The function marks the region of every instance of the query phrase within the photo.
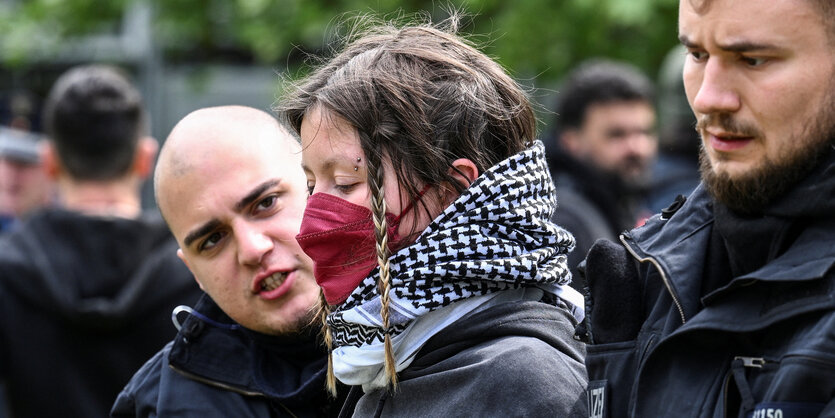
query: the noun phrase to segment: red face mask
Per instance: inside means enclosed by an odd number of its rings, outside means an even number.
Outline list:
[[[377,266],[375,237],[371,210],[325,193],[318,193],[309,197],[300,228],[300,233],[295,237],[302,249],[314,262],[314,275],[318,284],[322,289],[328,304],[333,305],[341,304],[368,274]],[[412,207],[408,206],[397,216],[386,213],[389,252],[394,251],[400,240],[397,231],[402,214]]]

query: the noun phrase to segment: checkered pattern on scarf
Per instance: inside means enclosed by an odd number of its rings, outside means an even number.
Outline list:
[[[470,297],[513,288],[566,284],[572,279],[566,263],[568,253],[575,245],[572,235],[549,220],[556,206],[556,192],[546,163],[543,144],[537,140],[533,146],[501,162],[480,175],[461,195],[434,220],[413,244],[400,250],[390,258],[391,286],[389,333],[395,336],[405,330],[414,319],[433,310]],[[358,347],[383,340],[385,334],[380,315],[380,297],[377,293],[378,269],[374,269],[344,302],[327,317],[336,347],[349,345]]]

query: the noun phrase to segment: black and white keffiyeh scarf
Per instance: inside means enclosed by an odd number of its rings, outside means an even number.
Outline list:
[[[543,291],[558,295],[575,292],[567,286],[571,278],[566,262],[568,253],[575,245],[573,236],[550,220],[556,205],[556,192],[546,163],[543,144],[537,140],[533,146],[499,163],[480,175],[463,193],[432,222],[414,243],[392,255],[390,259],[390,290],[389,321],[398,372],[407,367],[426,340],[449,324],[487,305],[496,297],[540,297]],[[381,300],[377,292],[379,269],[375,269],[327,319],[333,338],[334,371],[337,378],[348,385],[362,385],[368,390],[385,385],[383,340],[385,335],[380,314]],[[583,300],[562,296],[572,304],[579,305]],[[539,289],[537,296],[530,296],[534,288]]]

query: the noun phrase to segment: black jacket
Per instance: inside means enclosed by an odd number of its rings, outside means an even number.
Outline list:
[[[577,404],[587,382],[583,365],[584,347],[571,337],[576,322],[566,308],[539,302],[527,301],[503,303],[458,320],[431,338],[408,367],[399,374],[399,386],[393,394],[381,389],[364,395],[360,387],[353,388],[341,416],[361,416],[434,417],[442,416],[563,417],[582,416],[585,411],[585,402]]]
[[[308,417],[337,415],[343,399],[331,399],[325,392],[325,379],[327,358],[314,330],[309,330],[302,334],[289,336],[269,336],[250,331],[236,324],[206,295],[194,309],[208,320],[189,314],[175,339],[143,366],[119,395],[111,412],[113,417],[168,417]]]
[[[14,231],[0,238],[0,379],[6,383],[11,411],[14,417],[105,416],[119,391],[141,365],[174,336],[170,326],[170,310],[181,303],[193,303],[199,295],[199,290],[190,273],[176,255],[176,244],[159,216],[148,216],[134,220],[83,216],[75,212],[53,209],[33,214]]]
[[[790,241],[789,247],[757,269],[705,289],[704,284],[715,267],[706,262],[715,220],[712,200],[701,185],[670,218],[655,216],[644,226],[621,236],[622,245],[600,243],[591,249],[586,264],[590,290],[587,300],[587,323],[577,331],[589,341],[586,363],[589,375],[590,416],[601,417],[767,417],[835,416],[835,262],[835,218],[832,211],[835,195],[819,188],[819,196],[799,192],[820,209],[815,215],[802,219],[804,227]],[[834,166],[830,166],[823,178],[832,178]],[[795,199],[785,207],[807,205]]]
[[[576,243],[575,249],[568,255],[568,264],[571,269],[573,277],[571,286],[581,291],[583,284],[578,274],[577,267],[586,256],[589,249],[597,239],[615,240],[618,234],[634,227],[643,213],[638,203],[642,198],[642,191],[632,191],[617,177],[603,173],[567,154],[564,150],[558,148],[548,153],[548,162],[557,191],[557,208],[552,217],[552,221],[569,231],[574,236]]]

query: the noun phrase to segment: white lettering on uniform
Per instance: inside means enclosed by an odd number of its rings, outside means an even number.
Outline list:
[[[753,418],[783,418],[783,413],[782,409],[778,408],[765,408],[761,409],[755,410],[753,414]]]
[[[592,402],[591,409],[589,412],[589,418],[603,418],[604,403],[604,399],[605,395],[604,388],[597,388],[591,390],[591,398]]]

